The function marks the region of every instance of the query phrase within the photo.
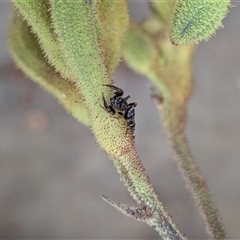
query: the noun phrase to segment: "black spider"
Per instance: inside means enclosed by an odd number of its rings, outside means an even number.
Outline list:
[[[124,117],[124,118],[132,132],[133,131],[135,130],[135,108],[137,105],[137,103],[132,103],[128,104],[127,101],[130,97],[130,95],[124,98],[122,97],[124,93],[125,92],[121,89],[115,86],[111,85],[104,85],[114,90],[114,94],[112,98],[108,99],[110,100],[108,102],[104,97],[104,95],[102,95],[103,102],[104,104],[104,109],[109,113],[113,115],[119,115],[116,117]]]

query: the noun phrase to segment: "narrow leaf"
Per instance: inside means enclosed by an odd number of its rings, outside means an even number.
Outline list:
[[[54,34],[53,29],[51,25],[51,21],[49,9],[50,8],[49,1],[47,0],[12,0],[13,4],[18,10],[26,21],[29,26],[31,26],[31,29],[36,36],[47,60],[61,75],[62,77],[71,81],[75,81],[74,80],[69,68],[66,63],[62,53],[55,35]]]
[[[129,21],[128,15],[126,10],[127,8],[126,1],[116,1],[102,0],[97,2],[95,16],[95,23],[97,28],[98,28],[97,32],[97,36],[99,44],[105,59],[105,65],[109,73],[112,74],[115,70],[115,69],[119,62],[121,54],[121,47],[125,36],[128,29]]]
[[[54,68],[48,65],[39,46],[36,38],[31,31],[30,27],[28,27],[26,22],[24,22],[21,16],[16,11],[12,10],[8,33],[8,38],[9,48],[16,63],[18,67],[22,69],[26,74],[28,76],[42,87],[53,95],[64,106],[66,110],[74,116],[77,120],[86,125],[89,125],[86,108],[84,104],[82,95],[77,91],[73,83],[67,81],[60,76],[59,73],[56,73]]]

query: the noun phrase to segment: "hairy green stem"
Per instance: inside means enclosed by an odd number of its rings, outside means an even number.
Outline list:
[[[176,156],[179,169],[185,179],[187,186],[191,191],[197,205],[205,221],[206,229],[208,233],[212,239],[227,239],[227,235],[224,228],[219,212],[213,200],[210,192],[199,170],[194,161],[188,146],[186,138],[184,133],[180,133],[176,136],[172,136],[170,128],[169,130],[167,125],[165,129],[168,135]]]
[[[174,117],[170,117],[169,110],[171,107],[168,106],[168,103],[163,101],[163,103],[159,101],[153,101],[156,103],[163,121],[164,128],[167,134],[173,150],[175,152],[175,156],[178,167],[184,178],[186,182],[187,186],[190,190],[199,209],[205,221],[206,229],[211,238],[216,239],[227,239],[227,235],[224,228],[219,212],[213,200],[210,192],[205,182],[205,181],[196,165],[189,148],[187,142],[184,132],[185,121],[183,121],[185,114],[183,109],[179,111],[179,115]]]
[[[194,45],[179,47],[172,45],[167,37],[167,28],[160,26],[151,30],[149,23],[145,23],[142,27],[136,24],[132,23],[130,27],[130,31],[124,44],[124,48],[123,55],[128,64],[136,71],[143,74],[149,78],[162,96],[155,96],[155,98],[163,120],[163,124],[176,155],[177,159],[177,163],[181,172],[182,172],[187,183],[188,188],[190,188],[196,202],[204,218],[207,229],[210,236],[216,239],[223,239],[227,237],[217,209],[209,191],[192,157],[185,138],[184,132],[186,117],[185,111],[187,101],[191,93],[192,87],[191,64],[191,59],[194,49]],[[146,24],[149,28],[145,28]]]
[[[76,85],[80,88],[85,99],[85,103],[88,110],[91,130],[100,146],[108,155],[113,161],[115,166],[133,198],[142,205],[145,205],[152,209],[154,219],[148,223],[157,229],[160,235],[165,239],[185,239],[172,221],[164,206],[159,201],[150,183],[143,166],[136,152],[132,131],[128,131],[128,127],[124,119],[117,119],[113,117],[102,108],[102,93],[105,96],[111,96],[110,90],[102,84],[110,84],[112,80],[111,78],[112,72],[105,64],[107,59],[111,54],[104,54],[109,51],[108,44],[103,44],[104,39],[103,35],[106,34],[101,28],[105,24],[98,24],[97,10],[102,1],[82,1],[78,0],[65,2],[65,0],[50,0],[53,25],[62,51],[66,60],[67,64],[76,78]],[[105,1],[111,4],[118,3],[117,1]],[[113,11],[108,14],[115,14],[119,12]],[[120,43],[114,47],[121,47]],[[122,28],[116,29],[119,33]],[[125,4],[121,7],[125,9]],[[113,59],[119,60],[115,56]],[[119,3],[125,3],[125,1],[123,1]]]

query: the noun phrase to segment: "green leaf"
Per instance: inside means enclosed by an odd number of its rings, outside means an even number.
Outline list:
[[[128,28],[129,22],[128,14],[126,10],[126,1],[116,1],[102,0],[97,2],[95,16],[95,21],[97,29],[97,36],[100,47],[104,56],[105,61],[105,65],[109,73],[112,74],[117,66],[119,62],[121,54],[122,44]]]
[[[15,11],[11,12],[11,16],[8,33],[8,38],[9,48],[12,55],[19,68],[21,68],[26,74],[28,76],[42,87],[49,92],[64,106],[66,110],[74,116],[77,120],[86,125],[90,125],[89,124],[86,107],[85,108],[83,97],[76,89],[73,83],[69,82],[64,79],[57,73],[53,67],[48,65],[48,64],[44,58],[44,56],[35,36],[31,31],[26,22],[24,22],[20,14]]]
[[[230,4],[230,0],[177,0],[173,2],[173,8],[171,16],[170,27],[170,38],[173,44],[178,45],[184,45],[192,43],[197,43],[203,40],[207,40],[215,33],[218,28],[222,26],[221,22],[227,13],[228,7]]]
[[[66,63],[62,53],[55,35],[54,34],[51,24],[50,12],[49,11],[50,5],[48,0],[12,0],[13,4],[18,10],[26,21],[29,26],[31,26],[31,30],[35,34],[38,41],[44,53],[44,56],[51,65],[60,73],[62,77],[71,81],[75,81],[74,80],[69,68]]]

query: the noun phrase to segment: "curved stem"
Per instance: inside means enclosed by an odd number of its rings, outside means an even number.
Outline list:
[[[155,97],[154,101],[158,108],[163,121],[164,128],[169,138],[169,140],[175,153],[175,156],[178,167],[184,178],[187,184],[187,187],[191,192],[197,205],[200,210],[201,214],[205,221],[206,229],[210,236],[214,239],[227,239],[227,235],[224,228],[219,212],[213,200],[210,192],[195,162],[188,146],[186,138],[184,132],[184,121],[181,120],[185,118],[185,114],[183,109],[178,111],[179,115],[173,118],[169,117],[171,116],[168,103],[157,101]]]

